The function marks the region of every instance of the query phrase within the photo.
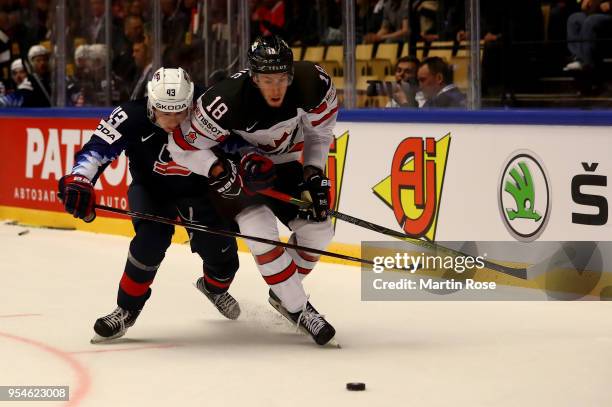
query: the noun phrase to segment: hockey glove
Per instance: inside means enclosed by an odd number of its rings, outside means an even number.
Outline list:
[[[301,199],[313,202],[310,208],[300,210],[300,217],[317,222],[325,221],[328,217],[329,207],[330,180],[326,177],[322,171],[317,168],[308,165],[305,169],[306,178],[301,186],[303,190]]]
[[[239,197],[241,192],[241,179],[236,166],[232,160],[220,158],[220,162],[223,167],[223,171],[215,177],[209,177],[208,179],[210,187],[226,199],[235,199]]]
[[[58,186],[58,197],[64,205],[66,211],[71,214],[76,218],[82,219],[86,222],[91,222],[95,219],[96,215],[94,207],[95,203],[95,193],[94,188],[90,180],[84,176],[76,174],[70,174],[60,178]]]
[[[241,177],[243,190],[249,195],[253,195],[258,191],[273,187],[276,176],[276,170],[273,162],[268,157],[255,153],[249,153],[241,159],[239,172]]]

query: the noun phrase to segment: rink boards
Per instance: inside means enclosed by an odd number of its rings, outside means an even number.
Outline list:
[[[445,112],[352,111],[341,112],[335,131],[335,140],[331,147],[327,170],[332,183],[332,202],[336,210],[420,238],[434,241],[475,240],[501,241],[510,240],[609,240],[610,230],[608,217],[610,192],[607,179],[612,173],[609,157],[612,119],[602,112]],[[74,154],[89,138],[105,110],[84,110],[53,109],[49,110],[9,110],[0,117],[0,144],[5,157],[0,164],[0,218],[16,220],[23,223],[126,235],[132,234],[130,222],[120,216],[99,213],[96,221],[88,225],[64,214],[55,194],[57,180],[72,167]],[[126,156],[121,155],[103,174],[96,186],[98,203],[127,209],[126,193],[130,180]],[[334,242],[335,248],[357,255],[361,241],[391,240],[386,236],[338,220]],[[183,230],[174,237],[178,243],[187,239]]]

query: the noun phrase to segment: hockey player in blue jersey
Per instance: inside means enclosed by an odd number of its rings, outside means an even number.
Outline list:
[[[169,69],[159,68],[148,85],[148,98],[127,102],[114,109],[108,118],[101,120],[92,137],[76,155],[73,170],[59,181],[58,194],[68,212],[89,223],[96,218],[94,185],[106,167],[124,151],[129,158],[129,167],[133,180],[128,189],[128,199],[131,210],[169,218],[182,217],[214,228],[227,229],[232,227],[218,215],[202,192],[208,188],[206,179],[175,163],[167,150],[168,137],[189,129],[193,98],[203,93],[194,87],[189,75],[182,69]],[[127,260],[120,280],[117,298],[117,308],[110,314],[100,318],[95,322],[93,343],[106,341],[123,336],[135,322],[151,294],[151,284],[170,244],[174,230],[173,226],[145,220],[133,219],[135,235],[130,244]],[[190,230],[191,252],[196,252],[203,259],[203,275],[196,281],[196,285],[226,318],[237,319],[240,314],[239,304],[227,291],[239,266],[236,239]]]

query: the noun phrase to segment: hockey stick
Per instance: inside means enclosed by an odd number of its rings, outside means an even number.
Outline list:
[[[171,225],[180,226],[191,229],[218,235],[230,237],[238,237],[272,245],[299,250],[306,252],[313,253],[355,262],[373,265],[373,261],[351,256],[341,254],[288,243],[281,242],[253,236],[244,235],[240,233],[224,230],[211,228],[198,223],[186,220],[181,221],[134,211],[126,210],[103,205],[95,205],[95,208],[101,210],[129,216],[132,217]]]
[[[328,211],[331,216],[344,221],[364,228],[402,240],[414,245],[437,251],[443,251],[455,256],[467,256],[465,253],[436,244],[428,241],[415,238],[410,236],[370,222],[330,209]],[[511,276],[523,279],[527,279],[527,268],[521,267],[511,267],[502,265],[491,261],[483,260],[485,267]],[[258,190],[260,194],[304,208],[310,207],[311,203],[272,189]]]

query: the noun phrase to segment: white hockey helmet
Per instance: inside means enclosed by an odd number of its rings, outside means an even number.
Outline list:
[[[188,73],[181,68],[162,68],[157,70],[147,85],[147,92],[148,100],[147,105],[149,117],[152,121],[154,118],[153,109],[160,111],[173,113],[182,111],[191,108],[193,99],[194,89],[194,85]]]
[[[36,57],[41,56],[47,56],[50,54],[48,50],[44,46],[40,45],[35,45],[31,47],[30,48],[28,52],[28,59],[30,63],[33,63],[33,59]]]

